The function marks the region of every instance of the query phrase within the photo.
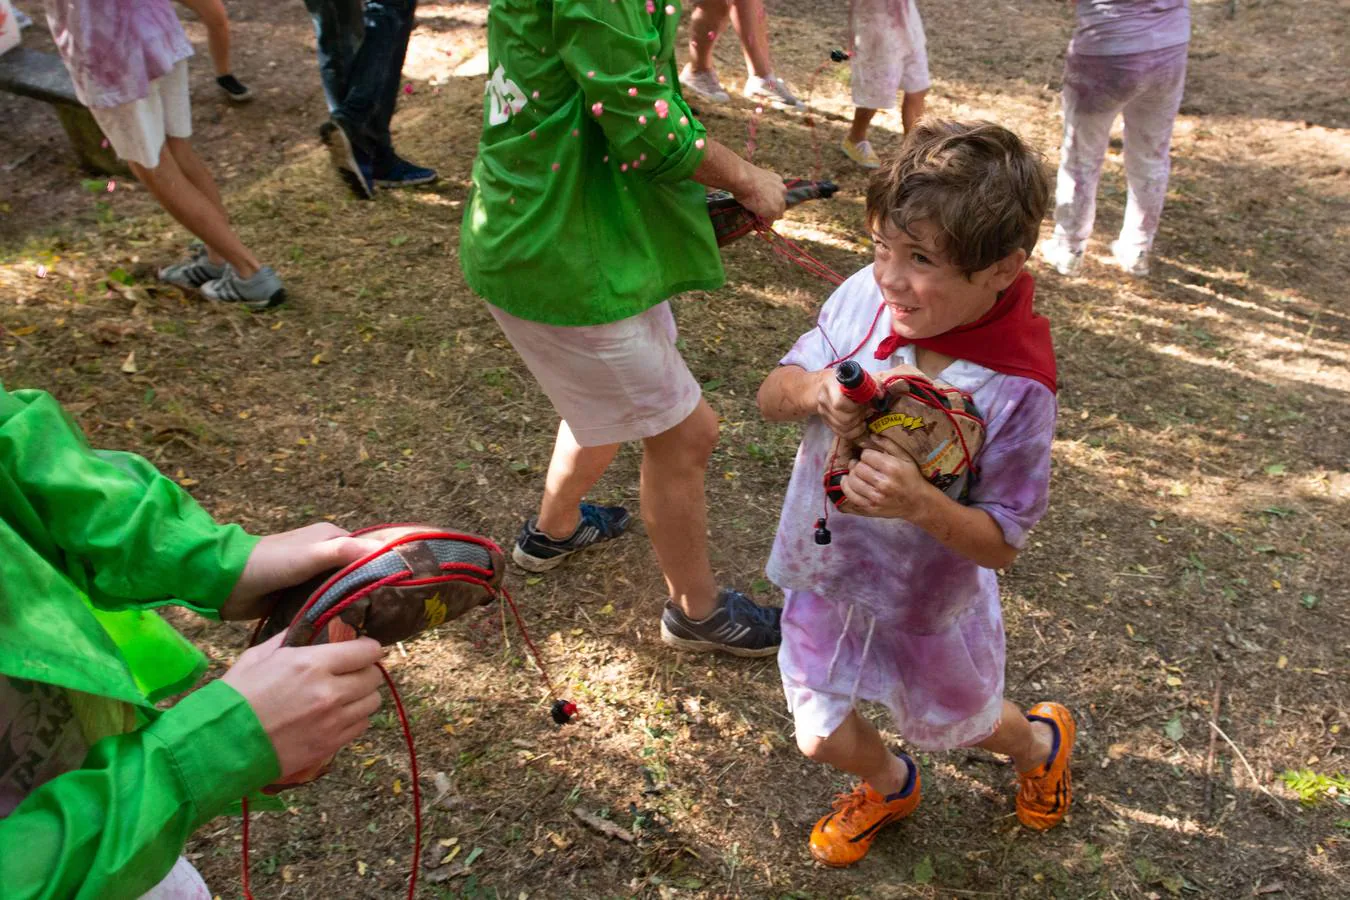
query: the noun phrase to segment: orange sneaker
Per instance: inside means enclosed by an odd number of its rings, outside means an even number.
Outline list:
[[[883,826],[909,816],[917,806],[921,795],[919,771],[912,759],[901,752],[897,756],[907,765],[910,774],[908,782],[902,791],[888,799],[863,782],[851,793],[838,795],[834,803],[834,811],[820,819],[812,830],[809,846],[813,857],[828,866],[843,867],[856,863],[866,855],[872,842]]]
[[[1059,703],[1042,702],[1031,708],[1026,717],[1030,721],[1048,723],[1053,733],[1050,756],[1044,764],[1028,773],[1019,774],[1019,787],[1016,803],[1017,818],[1025,826],[1036,831],[1045,831],[1057,825],[1063,820],[1072,799],[1072,790],[1069,766],[1076,734],[1076,726],[1068,709]]]

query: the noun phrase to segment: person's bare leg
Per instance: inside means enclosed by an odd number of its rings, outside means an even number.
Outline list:
[[[132,172],[170,215],[203,242],[214,259],[222,259],[230,264],[241,277],[247,279],[258,271],[260,264],[232,230],[212,184],[213,196],[208,196],[185,173],[179,162],[181,147],[176,153],[171,142],[177,142],[185,146],[190,158],[202,170],[198,175],[210,180],[210,176],[184,140],[169,137],[161,151],[158,165],[152,169],[135,162],[128,163]]]
[[[797,738],[800,751],[814,761],[824,763],[863,779],[876,791],[884,796],[895,794],[903,790],[908,780],[908,766],[887,748],[879,732],[854,710],[834,732],[825,738],[799,734]]]
[[[717,610],[717,587],[713,577],[708,553],[705,478],[707,464],[718,439],[717,416],[705,400],[701,399],[695,411],[679,424],[657,436],[644,440],[640,493],[642,517],[669,589],[671,601],[690,619],[702,620]]]
[[[229,216],[215,182],[209,170],[193,149],[188,139],[174,137],[167,137],[163,154],[171,154],[183,175],[216,209],[229,228]],[[207,241],[208,259],[218,265],[225,257]],[[235,270],[243,277],[251,277],[236,265]],[[256,268],[257,262],[255,258],[253,262]]]
[[[613,460],[619,448],[619,443],[585,448],[579,445],[566,422],[561,421],[548,470],[536,527],[551,538],[561,541],[571,536],[580,524],[580,503]]]
[[[856,143],[867,139],[868,131],[871,121],[878,110],[861,107],[856,107],[848,135],[848,139]]]
[[[1053,730],[1043,722],[1031,722],[1017,706],[1005,700],[999,726],[993,735],[976,745],[989,751],[1011,757],[1018,773],[1028,772],[1044,764],[1049,757],[1053,741]]]
[[[731,21],[740,39],[748,73],[755,76],[766,77],[774,73],[768,38],[766,14],[763,0],[733,0],[731,11]]]
[[[689,52],[691,70],[696,73],[716,70],[712,52],[717,38],[725,26],[731,11],[731,0],[701,0],[694,8],[690,20]]]
[[[912,128],[924,114],[927,89],[911,93],[904,93],[901,108],[902,126],[905,134],[909,134]]]
[[[222,0],[178,0],[195,13],[207,31],[209,53],[217,76],[231,75],[229,22],[227,14]]]

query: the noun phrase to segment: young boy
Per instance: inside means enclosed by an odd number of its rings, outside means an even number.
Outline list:
[[[192,129],[186,60],[193,52],[169,0],[140,0],[133,2],[98,2],[94,0],[46,0],[48,23],[79,98],[89,109],[118,156],[123,159],[164,209],[205,244],[204,252],[158,271],[160,280],[200,292],[211,300],[241,303],[253,309],[268,309],[286,300],[281,280],[271,267],[262,265],[233,231],[212,175],[190,145]]]
[[[1004,640],[995,570],[1010,565],[1045,509],[1055,415],[1055,365],[1047,319],[1032,314],[1033,279],[1022,270],[1048,203],[1048,180],[1036,155],[1008,130],[988,123],[964,124],[927,120],[907,136],[897,159],[872,178],[866,205],[876,261],[847,280],[824,305],[816,328],[801,337],[758,391],[761,410],[770,421],[808,420],[766,572],[786,593],[779,662],[801,752],[864,780],[816,824],[809,841],[812,854],[827,865],[847,866],[863,858],[881,827],[912,813],[920,798],[920,775],[911,757],[889,752],[876,729],[853,709],[858,698],[885,704],[909,743],[929,751],[976,745],[1011,757],[1020,779],[1016,813],[1024,825],[1041,831],[1061,822],[1071,797],[1068,766],[1076,730],[1067,708],[1041,702],[1026,714],[1003,698]],[[825,504],[822,477],[834,435],[861,440],[863,410],[841,395],[831,366],[848,357],[874,373],[905,364],[972,394],[987,426],[966,504],[957,501],[962,483],[943,494],[884,436],[871,435],[842,486],[854,513],[830,515],[831,544],[814,544],[813,523]]]

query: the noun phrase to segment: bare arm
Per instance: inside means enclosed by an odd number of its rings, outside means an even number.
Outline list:
[[[864,450],[859,461],[844,479],[842,487],[848,501],[847,511],[854,514],[891,518],[902,518],[923,529],[945,546],[984,567],[994,569],[1005,568],[1015,560],[1019,550],[1006,542],[1002,530],[992,516],[980,509],[963,505],[945,495],[924,478],[915,464],[901,448],[883,436],[872,436],[869,440],[873,445],[892,444],[887,452],[870,448]]]
[[[785,211],[785,186],[781,176],[750,163],[716,140],[708,139],[702,161],[693,173],[693,180],[706,186],[729,191],[750,211],[770,222],[782,217]]]
[[[767,421],[797,421],[819,414],[831,430],[847,439],[856,440],[865,434],[865,409],[844,397],[830,368],[809,372],[796,365],[783,365],[770,373],[760,387],[757,397],[761,413]]]

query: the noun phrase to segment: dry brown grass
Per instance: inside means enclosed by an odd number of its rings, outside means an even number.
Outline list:
[[[1348,335],[1346,25],[1331,0],[1297,3],[1197,2],[1188,89],[1154,276],[1130,282],[1096,259],[1073,281],[1038,268],[1041,306],[1055,324],[1063,383],[1052,509],[1005,583],[1010,697],[1063,699],[1080,715],[1076,807],[1067,826],[1039,837],[1015,826],[1007,767],[973,751],[926,756],[927,796],[919,816],[880,839],[866,863],[842,873],[810,864],[805,833],[845,780],[797,754],[773,664],[672,655],[655,640],[661,581],[641,534],[544,578],[512,581],[553,673],[586,711],[583,723],[558,732],[547,723],[538,678],[496,609],[410,644],[393,668],[413,712],[427,791],[440,771],[454,790],[429,812],[424,897],[948,897],[1345,896],[1348,811],[1332,802],[1302,810],[1275,778],[1284,769],[1347,770],[1348,686],[1350,358]],[[440,187],[359,204],[343,195],[310,135],[321,108],[302,8],[243,0],[232,5],[262,99],[243,111],[216,107],[196,66],[200,147],[221,173],[242,234],[285,273],[294,302],[266,317],[211,307],[153,285],[149,266],[172,255],[183,238],[138,190],[91,195],[73,183],[54,124],[28,115],[0,162],[43,151],[0,179],[10,206],[0,224],[0,375],[9,387],[43,386],[69,404],[95,444],[139,451],[182,480],[219,516],[265,532],[328,516],[350,527],[393,518],[442,521],[508,541],[535,502],[555,423],[552,411],[457,271],[458,224],[480,117],[481,79],[450,76],[481,44],[482,5],[426,4],[409,61],[418,86],[396,120],[402,151],[443,171]],[[759,420],[753,390],[825,298],[825,287],[746,240],[727,252],[728,287],[677,302],[687,358],[722,418],[723,437],[708,476],[716,565],[724,579],[773,599],[762,572],[798,432]],[[322,783],[286,795],[294,813],[260,817],[254,871],[258,896],[398,897],[410,838],[406,760],[395,722],[387,714]],[[990,118],[1012,126],[1055,158],[1057,82],[1070,19],[1059,3],[926,4],[936,115]],[[794,215],[781,229],[842,272],[867,261],[859,229],[862,180],[835,149],[848,96],[836,70],[816,82],[820,160],[846,193]],[[799,89],[843,33],[846,4],[771,3],[777,59]],[[221,896],[237,896],[238,820],[218,819],[192,841],[191,854]],[[757,159],[791,175],[815,168],[813,137],[800,118],[765,117]],[[1223,683],[1218,721],[1283,807],[1271,803],[1221,741],[1209,809],[1202,803],[1214,682]],[[1124,192],[1118,148],[1110,155],[1099,208],[1100,250],[1120,220]],[[175,617],[223,665],[238,651],[242,630]],[[625,450],[597,496],[636,503],[637,457]],[[590,831],[569,810],[598,810],[643,836],[633,847]],[[743,142],[749,109],[705,110],[712,131],[734,146]],[[724,80],[739,84],[735,45],[721,46]],[[137,278],[130,289],[102,285],[117,267]],[[893,146],[898,122],[881,118],[878,145]]]

